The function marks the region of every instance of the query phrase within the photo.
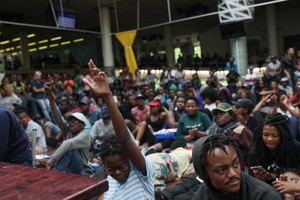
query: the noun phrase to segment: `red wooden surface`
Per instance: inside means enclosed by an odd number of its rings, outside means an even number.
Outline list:
[[[96,197],[108,190],[108,183],[106,179],[93,178],[72,174],[65,174],[61,172],[50,171],[42,168],[35,168],[0,162],[0,200],[12,200],[17,199],[32,200],[39,199],[46,200],[66,199],[87,200]]]

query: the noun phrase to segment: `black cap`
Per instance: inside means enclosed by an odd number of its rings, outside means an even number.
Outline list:
[[[254,104],[251,100],[247,99],[240,99],[237,101],[232,101],[232,104],[236,106],[236,107],[245,108],[249,110],[250,111],[252,111],[254,107]]]

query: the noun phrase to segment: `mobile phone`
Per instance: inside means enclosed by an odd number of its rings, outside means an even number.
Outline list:
[[[263,171],[268,173],[266,169],[265,169],[261,166],[253,166],[249,168],[252,170],[256,169],[255,170]]]

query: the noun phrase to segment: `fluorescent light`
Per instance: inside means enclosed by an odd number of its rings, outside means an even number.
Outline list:
[[[20,44],[19,46],[16,46],[16,49],[20,49],[21,48]]]
[[[33,43],[29,43],[28,46],[32,46],[36,45],[36,42],[31,42]]]
[[[61,42],[61,45],[66,45],[71,43],[71,41],[64,41],[66,42]]]
[[[40,44],[49,42],[48,41],[48,39],[43,40],[37,42]]]
[[[20,37],[12,39],[12,42],[20,41]]]
[[[8,40],[0,42],[0,45],[2,45],[10,43],[10,42],[11,41]]]
[[[79,38],[72,41],[75,42],[73,43],[84,41],[84,38]]]
[[[11,46],[11,50],[14,50],[16,48],[12,47]]]
[[[51,48],[56,47],[60,45],[57,43],[56,44],[52,44],[48,46]]]
[[[13,56],[17,55],[18,53],[17,52],[13,52],[12,55]]]
[[[35,34],[31,34],[27,35],[27,38],[30,38],[35,37]]]
[[[10,48],[6,48],[5,51],[10,51],[11,49]]]
[[[2,53],[5,51],[2,49],[0,51]]]
[[[52,38],[51,37],[51,41],[54,41],[62,39],[62,37],[60,36]]]
[[[32,52],[37,51],[37,48],[33,48],[28,50],[30,51],[28,52]]]
[[[49,47],[45,46],[42,46],[37,49],[41,50],[46,49]]]

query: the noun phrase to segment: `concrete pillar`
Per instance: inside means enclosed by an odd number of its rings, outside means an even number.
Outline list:
[[[231,52],[232,56],[234,56],[237,63],[238,69],[238,73],[242,76],[246,75],[247,74],[248,62],[247,44],[247,40],[246,37],[236,37],[238,38],[234,38],[230,39]]]
[[[276,20],[275,5],[271,4],[271,5],[266,6],[266,21],[267,27],[268,43],[269,55],[279,56],[278,55],[278,48],[277,37],[277,33]]]
[[[102,20],[101,27],[101,34],[102,32],[101,38],[102,44],[102,48],[103,62],[105,68],[106,66],[106,71],[110,71],[111,70],[109,69],[114,67],[114,62],[113,49],[111,32],[110,19],[109,7],[101,7],[101,12],[100,10],[101,18],[101,22]]]
[[[167,64],[170,65],[174,65],[175,61],[174,51],[173,44],[172,29],[171,25],[166,25],[164,28],[165,36],[166,50]]]
[[[28,43],[27,33],[23,32],[21,33],[20,34],[20,39],[21,53],[22,51],[21,57],[21,61],[24,69],[30,69],[30,56],[29,52]]]

